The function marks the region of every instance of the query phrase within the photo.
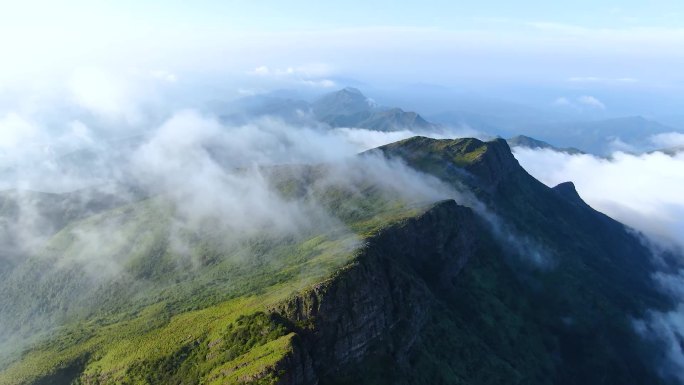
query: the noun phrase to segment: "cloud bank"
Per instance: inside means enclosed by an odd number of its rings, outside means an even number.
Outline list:
[[[616,152],[608,160],[587,154],[579,155],[571,155],[551,150],[535,150],[518,147],[513,149],[515,156],[524,168],[535,177],[551,187],[566,181],[573,181],[583,199],[593,207],[645,234],[658,243],[670,248],[684,248],[684,194],[684,153],[679,153],[671,156],[660,152],[638,155]]]
[[[646,242],[653,248],[655,261],[662,263],[659,256],[665,250],[681,257],[684,247],[684,151],[669,155],[662,152],[655,152],[638,155],[616,152],[608,159],[587,155],[571,155],[551,150],[536,150],[518,147],[514,149],[514,154],[524,168],[538,179],[550,186],[569,180],[574,182],[580,195],[593,207],[639,231],[647,236]],[[684,270],[674,271],[670,266],[660,266],[663,270],[653,275],[653,282],[678,305],[670,311],[650,310],[644,318],[633,320],[635,330],[645,339],[657,343],[662,349],[664,358],[658,359],[661,375],[684,384],[684,349],[681,342],[684,335]],[[673,145],[679,134],[666,134],[653,138],[654,143]],[[679,267],[684,261],[678,260]]]

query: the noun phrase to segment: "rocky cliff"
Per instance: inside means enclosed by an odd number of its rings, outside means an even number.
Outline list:
[[[408,354],[425,322],[435,298],[430,292],[435,285],[448,287],[474,253],[481,228],[472,211],[450,200],[439,203],[421,215],[385,229],[368,241],[353,263],[328,280],[272,309],[291,323],[301,337],[299,341],[302,354],[290,355],[285,362],[285,371],[292,374],[283,378],[283,384],[302,384],[328,383],[332,379],[352,376],[354,367],[370,356],[392,357],[397,366],[408,366]]]

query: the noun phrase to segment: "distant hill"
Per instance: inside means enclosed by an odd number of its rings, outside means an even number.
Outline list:
[[[507,137],[517,134],[518,127],[540,124],[544,124],[562,121],[568,121],[569,116],[553,111],[549,111],[521,104],[493,98],[487,98],[472,94],[468,94],[449,98],[450,108],[440,112],[432,113],[426,117],[431,121],[441,124],[456,126],[467,126],[482,132]]]
[[[362,128],[379,131],[399,131],[403,130],[426,131],[437,129],[438,126],[426,120],[416,112],[406,111],[397,107],[387,107],[379,106],[356,88],[347,87],[321,96],[311,102],[271,95],[260,95],[247,97],[234,102],[229,109],[235,112],[223,113],[223,120],[235,122],[245,122],[254,117],[273,116],[280,118],[292,124],[307,124],[320,123],[334,128],[341,127],[349,127]]]
[[[324,119],[331,116],[348,115],[352,115],[373,110],[376,107],[375,102],[368,98],[358,89],[350,87],[333,92],[324,95],[315,100],[312,104],[312,108],[316,116],[321,119]]]
[[[292,235],[266,231],[245,235],[223,231],[213,220],[178,229],[174,211],[181,209],[161,195],[100,208],[88,215],[55,216],[69,223],[48,240],[43,251],[20,262],[0,283],[0,324],[8,329],[0,342],[33,339],[38,332],[51,332],[47,340],[0,361],[0,385],[82,384],[378,384],[382,385],[445,384],[667,384],[654,363],[664,353],[637,334],[632,321],[645,317],[651,309],[671,310],[675,304],[658,290],[652,276],[658,270],[649,250],[630,229],[586,205],[570,182],[550,188],[533,178],[518,163],[503,139],[486,142],[468,138],[447,140],[413,137],[363,153],[356,158],[364,166],[342,178],[334,176],[335,164],[269,167],[262,171],[279,195],[303,202],[312,199],[335,220],[324,226],[313,226]],[[397,160],[458,190],[459,202],[441,197],[427,202],[401,194],[404,184],[382,187],[376,161],[381,156]],[[99,272],[110,261],[118,261],[122,273],[92,281],[85,265],[64,262],[91,252],[105,265],[89,266]],[[96,229],[106,230],[96,249],[83,235]],[[47,203],[68,200],[65,195],[40,197]]]
[[[639,148],[648,145],[650,137],[657,134],[682,131],[639,116],[593,121],[569,122],[528,125],[519,127],[517,132],[545,141],[559,144],[565,147],[573,147],[588,152],[600,155],[606,155],[622,143]]]
[[[514,137],[507,139],[507,143],[512,147],[523,147],[533,149],[549,149],[554,151],[567,153],[572,155],[581,154],[585,154],[584,152],[578,149],[570,147],[568,148],[560,148],[552,145],[546,142],[542,141],[523,135],[519,135]]]

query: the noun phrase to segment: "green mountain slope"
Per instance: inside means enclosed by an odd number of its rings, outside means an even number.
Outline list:
[[[314,384],[508,384],[665,383],[655,369],[657,346],[648,345],[635,334],[631,320],[642,317],[648,309],[668,309],[673,305],[655,289],[650,277],[654,269],[647,249],[625,227],[584,204],[570,183],[548,188],[527,174],[513,157],[505,141],[482,142],[475,139],[442,140],[414,137],[369,152],[398,159],[453,186],[457,200],[470,204],[470,209],[450,200],[431,202],[405,198],[400,189],[385,189],[371,178],[326,180],[327,166],[280,166],[265,171],[271,184],[286,199],[317,202],[334,220],[292,233],[264,232],[238,236],[227,233],[213,220],[172,232],[176,208],[163,195],[125,205],[71,223],[52,238],[40,255],[35,255],[13,272],[14,281],[0,283],[5,313],[12,310],[13,334],[23,340],[35,329],[46,335],[22,352],[10,352],[0,376],[0,384],[220,384],[243,383]],[[93,228],[111,229],[95,264],[64,264],[65,258],[76,258],[90,246],[75,236]],[[34,274],[51,271],[52,280],[38,279]],[[108,261],[124,272],[109,275]],[[172,246],[180,238],[185,248]]]

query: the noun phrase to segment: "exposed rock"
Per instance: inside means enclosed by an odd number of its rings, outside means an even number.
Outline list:
[[[557,192],[564,197],[571,201],[576,202],[580,202],[584,203],[576,190],[574,183],[570,182],[563,182],[554,187],[553,186],[553,190]]]
[[[484,182],[487,187],[494,188],[510,174],[522,170],[518,162],[514,157],[507,143],[504,139],[499,138],[492,141],[484,143],[480,142],[485,148],[482,154],[474,161],[470,164],[466,165],[465,169],[478,177],[480,182]]]
[[[371,239],[352,264],[328,280],[295,297],[273,310],[294,324],[300,334],[302,346],[308,354],[297,353],[287,358],[283,364],[287,373],[301,373],[282,380],[287,384],[315,384],[320,379],[339,376],[373,352],[392,356],[399,365],[406,365],[407,354],[424,324],[433,299],[428,286],[444,284],[445,291],[473,253],[475,236],[470,233],[479,229],[472,211],[450,200],[439,203],[423,214],[390,227]],[[313,369],[315,376],[310,376],[309,367]]]

